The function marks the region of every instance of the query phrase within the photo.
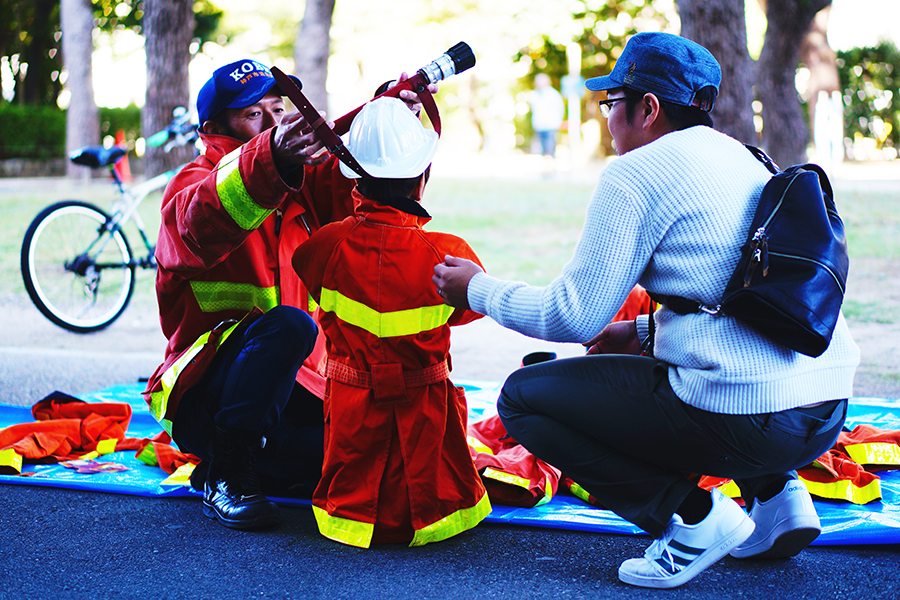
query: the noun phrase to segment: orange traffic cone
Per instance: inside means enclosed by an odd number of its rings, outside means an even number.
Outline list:
[[[132,180],[132,177],[128,160],[128,156],[126,153],[119,162],[114,167],[118,175],[123,182],[128,182]],[[126,147],[124,131],[120,129],[115,133],[115,145],[119,146]]]

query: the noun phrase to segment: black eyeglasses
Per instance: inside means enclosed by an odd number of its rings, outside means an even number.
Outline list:
[[[612,98],[604,100],[599,101],[598,103],[600,110],[601,115],[605,118],[608,118],[613,104],[616,102],[621,101],[627,99],[624,97],[617,98]]]

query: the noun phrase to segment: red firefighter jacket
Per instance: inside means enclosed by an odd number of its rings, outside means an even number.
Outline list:
[[[227,136],[200,134],[206,146],[204,154],[180,171],[167,186],[162,203],[162,220],[156,254],[158,265],[156,286],[162,329],[168,340],[165,359],[152,376],[144,394],[153,414],[168,432],[182,392],[199,380],[215,351],[231,330],[229,320],[239,320],[256,307],[264,312],[281,303],[312,312],[307,291],[289,263],[294,249],[324,224],[353,213],[350,192],[356,183],[340,175],[335,157],[322,165],[298,170],[296,188],[287,185],[274,166],[270,129],[242,145],[238,140]],[[314,351],[297,374],[297,381],[320,398],[324,395],[324,340],[321,335]]]
[[[464,393],[449,380],[450,326],[464,324],[482,316],[445,305],[431,282],[434,267],[448,254],[479,261],[467,242],[455,236],[421,229],[429,219],[374,202],[353,191],[357,215],[322,228],[294,254],[293,265],[319,304],[319,319],[327,337],[328,375],[325,399],[326,441],[323,476],[313,496],[313,508],[321,533],[330,539],[365,548],[372,543],[409,541],[411,546],[439,541],[475,526],[491,511],[489,499],[472,462],[466,442],[467,411]]]

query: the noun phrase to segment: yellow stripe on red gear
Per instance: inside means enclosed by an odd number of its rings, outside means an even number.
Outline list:
[[[156,251],[158,265],[156,287],[162,330],[168,340],[165,359],[150,378],[144,396],[155,415],[169,432],[182,392],[199,380],[210,361],[182,357],[206,347],[206,335],[224,321],[241,319],[255,307],[265,312],[282,303],[313,313],[306,288],[291,267],[292,252],[323,224],[352,215],[353,206],[350,193],[356,182],[341,176],[337,158],[297,172],[296,188],[288,185],[277,171],[271,151],[271,129],[243,144],[231,137],[201,133],[205,153],[181,170],[170,182],[164,194],[161,211],[162,220]],[[297,383],[322,398],[325,390],[325,356],[324,337],[320,335],[312,352],[296,375]]]

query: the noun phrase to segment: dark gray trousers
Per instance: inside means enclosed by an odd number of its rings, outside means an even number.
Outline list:
[[[833,445],[846,418],[847,400],[834,400],[814,406],[767,414],[732,415],[707,412],[683,403],[674,393],[668,381],[668,364],[647,356],[597,355],[545,362],[517,370],[505,382],[498,404],[499,414],[510,435],[536,456],[558,468],[598,499],[603,505],[658,538],[681,503],[695,486],[688,474],[708,475],[735,479],[748,506],[762,488],[816,459]]]

